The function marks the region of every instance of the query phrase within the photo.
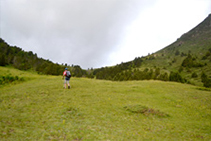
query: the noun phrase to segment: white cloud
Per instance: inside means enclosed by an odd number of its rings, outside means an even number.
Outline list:
[[[148,0],[29,0],[0,0],[0,19],[0,27],[1,37],[10,44],[18,46],[27,51],[31,50],[39,56],[51,60],[55,62],[79,65],[83,68],[99,67],[118,64],[124,61],[129,61],[139,56],[154,52],[166,46],[174,41],[181,35],[195,26],[207,16],[210,11],[211,2],[208,0]]]

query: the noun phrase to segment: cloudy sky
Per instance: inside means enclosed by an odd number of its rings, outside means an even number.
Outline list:
[[[173,42],[183,34],[193,28],[207,17],[211,12],[211,0],[0,0],[0,37],[4,39],[10,45],[19,47],[26,51],[32,51],[42,58],[51,60],[56,63],[64,63],[78,65],[85,69],[90,68],[96,68],[114,65],[133,60],[136,57],[146,56],[149,53],[153,53],[165,47]]]

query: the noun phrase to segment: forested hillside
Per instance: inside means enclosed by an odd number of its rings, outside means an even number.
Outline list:
[[[59,63],[54,63],[51,61],[43,59],[38,57],[36,53],[35,54],[31,51],[27,52],[18,47],[8,45],[4,40],[0,38],[0,66],[5,66],[10,65],[20,70],[31,70],[36,71],[40,74],[59,75],[61,75],[64,70],[65,67],[68,67],[70,70],[73,76],[80,77],[81,77],[84,75],[86,75],[86,71],[81,69],[81,67],[77,65],[75,66],[68,66],[67,64],[63,65],[57,64]]]
[[[127,80],[147,80],[151,79],[169,81],[173,81],[192,84],[202,86],[211,87],[211,77],[210,79],[211,73],[211,13],[206,19],[194,28],[180,37],[177,41],[157,52],[144,57],[137,57],[132,61],[124,63],[111,67],[105,67],[98,69],[94,70],[93,73],[97,79],[116,80],[120,81]]]

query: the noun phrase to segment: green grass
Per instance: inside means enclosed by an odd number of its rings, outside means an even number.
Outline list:
[[[100,80],[80,78],[71,78],[71,89],[63,89],[63,81],[61,76],[41,76],[34,73],[30,76],[34,78],[21,83],[6,85],[0,88],[0,140],[211,140],[211,90],[184,84],[155,81],[139,81],[115,82]],[[23,72],[10,68],[0,68],[1,72],[8,70],[16,75],[21,73],[22,77],[29,77],[31,72]]]

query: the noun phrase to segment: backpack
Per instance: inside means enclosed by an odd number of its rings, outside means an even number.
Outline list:
[[[70,78],[71,76],[71,75],[70,71],[66,71],[66,77]]]

